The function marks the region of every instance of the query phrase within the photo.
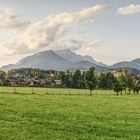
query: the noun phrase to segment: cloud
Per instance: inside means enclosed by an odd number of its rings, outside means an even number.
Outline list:
[[[69,43],[71,47],[69,47],[73,50],[77,50],[81,48],[81,46],[82,48],[85,43],[84,41],[74,39],[70,39],[69,42]]]
[[[61,50],[62,49],[70,49],[74,51],[79,49],[85,45],[83,44],[87,44],[83,41],[74,39],[67,39],[61,38],[63,39],[60,39],[54,42],[47,46],[47,49]]]
[[[28,20],[22,20],[24,19],[14,13],[11,9],[8,9],[0,8],[0,22],[1,20],[0,24],[0,28],[7,28],[13,30],[21,30],[26,28],[30,23]]]
[[[94,48],[97,47],[101,46],[102,44],[102,40],[95,40],[91,42],[81,41],[83,40],[70,39],[70,40],[65,43],[64,42],[65,46],[64,45],[63,49],[66,48],[71,48],[71,50],[76,51],[82,49],[89,51]]]
[[[97,47],[101,46],[102,42],[102,40],[95,40],[95,41],[87,43],[85,48],[88,52],[89,51],[94,48]]]
[[[69,49],[69,48],[74,51],[77,51],[81,49],[89,50],[89,51],[94,48],[97,47],[101,46],[102,44],[102,40],[97,40],[90,42],[88,42],[80,40],[73,39],[65,40],[61,39],[63,40],[60,40],[54,43],[52,47],[51,45],[50,48],[55,48],[56,45],[59,49]]]
[[[107,10],[109,8],[105,5],[97,5],[92,7],[83,9],[81,11],[73,13],[63,13],[53,16],[52,15],[46,18],[44,18],[39,21],[33,22],[29,22],[16,15],[10,10],[4,10],[4,14],[1,14],[0,18],[2,22],[1,24],[0,22],[0,27],[4,27],[17,30],[18,29],[20,29],[21,33],[22,34],[18,34],[18,36],[14,38],[10,41],[3,44],[2,47],[7,48],[8,52],[13,54],[20,53],[26,53],[31,52],[42,49],[42,48],[47,47],[45,46],[51,47],[58,43],[60,41],[64,39],[62,38],[66,35],[67,31],[74,27],[79,25],[84,22],[89,21],[95,17],[97,13],[99,13]],[[77,46],[79,42],[75,42],[74,40],[71,40],[71,44],[77,44]]]
[[[136,5],[132,4],[126,7],[119,8],[117,11],[117,13],[125,15],[131,15],[135,14],[140,13],[140,5]]]
[[[103,41],[98,39],[90,42],[83,42],[85,43],[81,45],[83,46],[78,49],[79,50],[75,50],[78,54],[80,51],[80,55],[81,53],[86,55],[88,55],[86,54],[91,55],[95,54],[95,52],[98,52],[98,47],[102,46]]]

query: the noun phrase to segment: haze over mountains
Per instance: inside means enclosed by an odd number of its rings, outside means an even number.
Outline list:
[[[86,55],[87,56],[84,56],[77,54],[69,49],[65,49],[67,50],[58,50],[52,51],[52,50],[40,52],[30,56],[24,58],[19,61],[18,63],[14,64],[7,65],[0,68],[2,70],[6,71],[11,69],[20,68],[38,68],[48,70],[59,70],[63,71],[68,70],[77,70],[75,69],[85,70],[92,66],[93,66],[97,69],[96,70],[100,71],[112,69],[125,68],[130,68],[135,69],[140,71],[140,59],[136,59],[130,62],[123,62],[117,63],[111,66],[107,66],[107,65],[102,63],[95,60],[90,56]]]

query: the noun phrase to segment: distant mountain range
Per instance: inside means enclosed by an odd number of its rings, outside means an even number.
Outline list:
[[[113,69],[122,68],[132,68],[140,71],[140,57],[139,59],[135,59],[131,61],[125,61],[117,63],[111,66],[109,67]]]
[[[52,51],[52,50],[40,52],[30,56],[24,58],[19,61],[18,63],[14,64],[7,65],[0,68],[0,70],[2,70],[6,71],[11,69],[20,68],[38,68],[46,70],[57,70],[61,71],[72,70],[80,69],[81,70],[86,70],[90,67],[93,66],[99,71],[109,70],[121,68],[130,68],[135,69],[140,71],[140,59],[136,59],[130,62],[123,62],[117,63],[111,66],[107,66],[107,65],[100,62],[98,62],[92,58],[93,57],[87,55],[85,56],[84,56],[77,54],[69,49],[65,49],[67,50],[58,50]]]

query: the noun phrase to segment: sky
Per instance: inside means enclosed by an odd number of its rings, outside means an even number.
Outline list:
[[[51,50],[70,49],[75,52],[84,55],[90,55],[96,60],[104,63],[110,65],[120,61],[130,61],[136,58],[140,58],[140,0],[0,0],[0,57],[0,66],[18,62],[22,58],[29,55],[42,51],[47,50]]]

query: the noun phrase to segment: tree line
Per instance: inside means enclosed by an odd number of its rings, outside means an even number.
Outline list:
[[[138,94],[140,90],[140,76],[138,75],[133,75],[129,73],[127,69],[123,70],[121,70],[117,73],[120,73],[116,76],[114,73],[110,72],[106,72],[96,73],[94,67],[92,67],[87,70],[88,71],[81,72],[80,70],[76,70],[74,73],[67,71],[65,74],[61,75],[62,82],[64,87],[71,88],[82,88],[80,89],[88,88],[90,91],[90,95],[92,95],[92,91],[95,89],[108,90],[113,90],[118,94],[116,95],[120,94],[118,93],[123,94],[123,90],[125,94],[131,94],[131,92],[132,90],[135,95],[135,93]]]
[[[43,79],[51,78],[55,80],[59,79],[60,81],[61,79],[62,83],[61,87],[66,88],[88,89],[90,90],[90,95],[92,95],[92,91],[95,89],[108,90],[114,90],[118,96],[118,94],[123,94],[123,92],[126,94],[131,94],[131,92],[138,94],[140,90],[140,77],[137,73],[137,75],[134,75],[127,70],[129,69],[121,69],[117,72],[113,73],[114,72],[96,72],[95,68],[93,66],[86,71],[83,71],[77,70],[73,72],[72,71],[62,72],[55,71],[51,70],[47,71],[47,70],[34,69],[30,68],[14,69],[7,72],[7,73],[3,71],[0,71],[0,85],[4,85],[4,81],[8,78],[21,79],[30,79],[35,77],[39,77]]]

